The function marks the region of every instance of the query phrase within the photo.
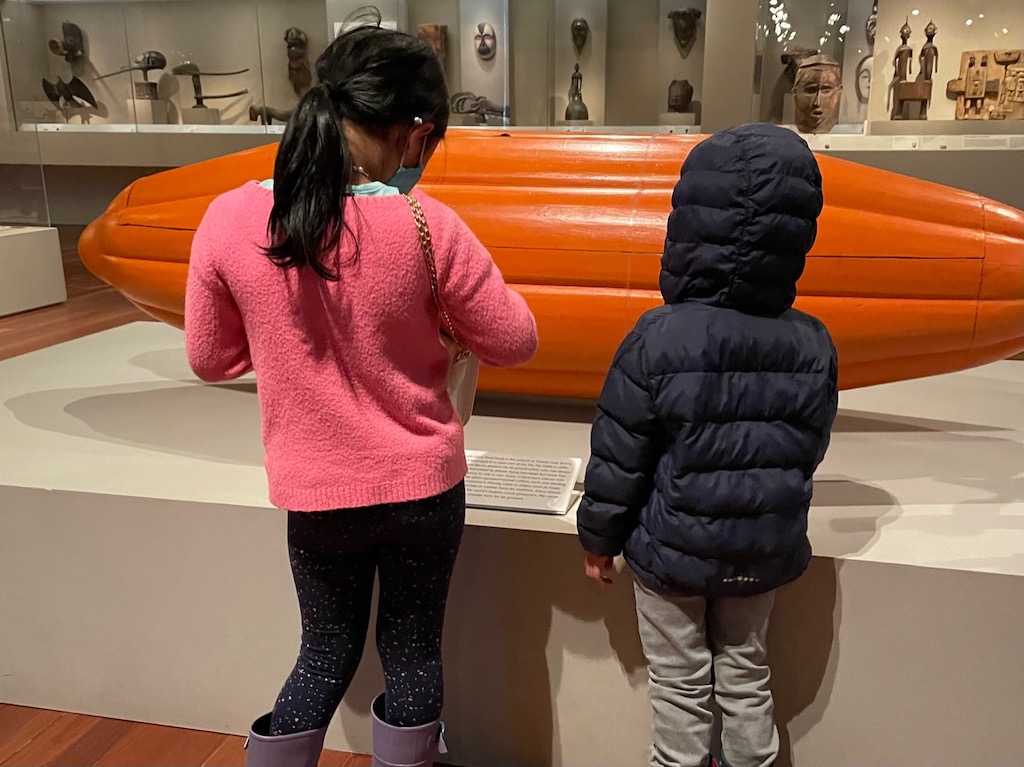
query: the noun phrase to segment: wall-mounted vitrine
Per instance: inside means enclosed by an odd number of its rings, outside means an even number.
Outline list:
[[[49,225],[49,215],[45,185],[45,178],[41,164],[41,155],[36,134],[18,132],[12,103],[4,88],[0,90],[0,121],[0,227],[23,225]],[[7,82],[10,76],[7,66],[5,39],[0,28],[0,82]]]
[[[762,0],[757,31],[753,118],[793,126],[817,145],[864,146],[874,148],[1024,148],[1024,13],[1018,0],[945,0],[938,2],[915,0]],[[856,142],[841,137],[852,135],[862,137]]]
[[[281,123],[312,80],[310,66],[327,39],[323,0],[264,1],[256,0],[109,0],[105,2],[57,2],[5,0],[1,4],[4,36],[7,41],[10,100],[18,130],[100,132],[266,132],[268,125]]]

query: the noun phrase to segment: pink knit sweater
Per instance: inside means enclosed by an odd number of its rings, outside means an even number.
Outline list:
[[[439,337],[439,322],[412,214],[403,196],[350,197],[345,218],[360,246],[357,255],[349,235],[327,265],[341,275],[338,282],[323,281],[310,269],[280,269],[261,252],[274,193],[254,182],[216,198],[197,230],[192,248],[186,296],[186,342],[189,361],[196,374],[205,381],[224,381],[256,370],[271,503],[292,511],[327,510],[408,501],[432,496],[454,487],[467,473],[462,428],[446,394],[448,357]],[[453,210],[419,192],[435,248],[441,298],[462,341],[488,365],[501,366],[527,362],[536,351],[536,322],[522,297],[508,288],[488,252]]]

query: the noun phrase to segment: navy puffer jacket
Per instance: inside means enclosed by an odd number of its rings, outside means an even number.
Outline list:
[[[713,596],[741,596],[765,592],[797,578],[807,567],[811,553],[806,533],[813,473],[825,454],[837,408],[837,359],[829,333],[817,319],[792,309],[797,283],[816,235],[816,220],[822,208],[821,175],[806,142],[790,131],[766,124],[725,130],[693,148],[674,191],[660,282],[666,305],[647,312],[620,346],[601,394],[592,433],[592,454],[578,517],[579,536],[586,550],[598,555],[624,555],[643,584],[659,592]]]

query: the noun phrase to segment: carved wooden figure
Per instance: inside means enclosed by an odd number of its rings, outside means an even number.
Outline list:
[[[903,119],[903,104],[900,98],[900,86],[908,81],[912,70],[913,48],[907,43],[912,32],[908,19],[900,30],[901,44],[895,51],[893,60],[894,72],[887,97],[891,106],[890,119],[895,120]]]
[[[919,55],[920,67],[919,80],[931,81],[938,65],[938,49],[934,42],[934,38],[938,31],[936,25],[930,21],[925,30],[927,40]]]
[[[582,77],[579,64],[577,63],[571,76],[571,83],[569,91],[569,101],[565,113],[565,121],[585,121],[589,120],[589,111],[582,99]]]
[[[914,119],[926,120],[933,90],[932,77],[937,67],[938,57],[938,48],[933,42],[938,30],[933,22],[929,22],[925,30],[927,41],[922,47],[919,57],[920,65],[916,81],[903,81],[894,83],[892,120]]]
[[[288,62],[288,78],[292,85],[294,93],[301,98],[312,86],[313,77],[308,54],[308,35],[302,30],[296,27],[292,27],[286,30],[284,37]]]
[[[1024,119],[1024,51],[1020,50],[993,51],[993,57],[997,65],[1005,68],[1005,72],[1002,82],[997,106],[992,115],[992,119]]]
[[[947,83],[947,97],[957,100],[956,119],[987,120],[1024,119],[1024,94],[1020,93],[1019,77],[1014,77],[1012,73],[1024,70],[1024,50],[1018,49],[1003,50],[976,50],[963,52],[961,60],[960,77]]]
[[[911,73],[912,75],[912,63],[913,51],[911,46],[909,46],[908,41],[912,33],[908,20],[900,30],[901,44],[896,50],[894,54],[894,82],[902,82],[908,80]]]

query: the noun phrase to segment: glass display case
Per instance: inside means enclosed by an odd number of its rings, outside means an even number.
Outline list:
[[[281,122],[310,83],[310,62],[326,43],[325,9],[322,0],[271,2],[260,0],[182,0],[82,2],[57,2],[2,0],[0,8],[8,55],[10,97],[18,130],[113,132],[180,132],[197,131],[266,132],[269,125]]]
[[[0,89],[0,229],[15,226],[49,226],[49,217],[44,177],[37,137],[33,134],[18,134],[13,105],[5,90]],[[9,77],[4,36],[0,32],[0,82],[7,82]]]
[[[756,41],[755,87],[752,113],[754,118],[791,126],[808,136],[813,146],[856,146],[842,136],[861,136],[860,145],[873,148],[1024,148],[1024,17],[1018,0],[973,0],[923,3],[918,0],[761,0]]]
[[[366,0],[0,0],[0,20],[7,43],[7,87],[16,130],[52,133],[279,133],[301,93],[312,84],[311,64],[329,40],[357,20]],[[445,63],[456,125],[569,129],[621,128],[694,132],[701,126],[706,0],[381,0],[375,4],[386,27],[407,31],[431,42]]]

